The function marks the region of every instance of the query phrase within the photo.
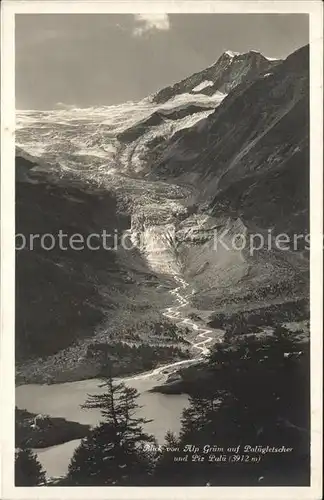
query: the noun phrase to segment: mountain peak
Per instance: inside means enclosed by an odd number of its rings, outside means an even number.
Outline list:
[[[269,61],[278,61],[281,59],[268,57],[263,54],[259,51],[258,50],[250,49],[249,51],[245,52],[238,52],[230,50],[226,50],[222,55],[221,57],[225,55],[226,56],[230,57],[231,59],[239,57],[241,58],[244,57],[248,57],[252,55],[253,54],[258,55],[265,59]]]
[[[161,104],[181,93],[193,93],[197,95],[197,93],[212,96],[218,92],[222,94],[227,94],[236,86],[244,81],[253,79],[279,62],[271,60],[254,49],[244,53],[235,52],[231,50],[226,50],[214,63],[206,68],[191,75],[183,80],[165,88],[155,94],[153,100],[157,103]]]

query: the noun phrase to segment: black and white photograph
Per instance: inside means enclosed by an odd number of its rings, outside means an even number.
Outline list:
[[[8,274],[12,262],[12,283],[6,292],[5,277],[1,288],[3,304],[12,304],[12,322],[3,321],[2,340],[12,336],[12,392],[10,419],[14,435],[11,456],[5,460],[12,472],[15,491],[37,491],[19,498],[55,498],[63,486],[65,499],[75,488],[92,497],[89,487],[105,487],[102,499],[112,497],[109,488],[120,487],[143,492],[171,486],[175,492],[187,487],[203,487],[204,498],[224,498],[216,491],[233,487],[259,494],[264,487],[291,487],[296,493],[281,498],[298,498],[299,486],[309,500],[320,498],[320,492],[306,494],[320,479],[311,482],[312,466],[320,466],[320,458],[312,459],[313,419],[313,363],[320,363],[322,330],[316,296],[321,304],[321,263],[313,275],[312,256],[320,258],[322,242],[312,254],[314,229],[312,196],[321,190],[321,158],[311,149],[316,146],[310,122],[316,107],[311,90],[322,83],[311,77],[313,18],[322,14],[319,2],[293,2],[305,6],[282,12],[273,6],[283,2],[268,2],[272,9],[243,10],[203,9],[194,8],[153,9],[146,2],[138,12],[119,10],[86,12],[69,9],[69,1],[67,11],[46,11],[44,2],[34,2],[33,10],[14,13],[14,110],[12,138],[15,164],[2,160],[2,186],[8,169],[13,171],[11,217],[2,205],[3,272]],[[10,261],[4,247],[8,220],[13,221]],[[310,290],[317,280],[318,294]]]

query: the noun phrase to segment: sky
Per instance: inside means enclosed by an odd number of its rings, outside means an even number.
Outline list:
[[[308,15],[297,14],[135,14],[18,14],[16,20],[16,109],[54,109],[73,106],[83,107],[118,104],[129,100],[137,101],[156,91],[212,64],[226,50],[245,52],[252,49],[257,50],[269,57],[284,58],[298,48],[308,43]]]

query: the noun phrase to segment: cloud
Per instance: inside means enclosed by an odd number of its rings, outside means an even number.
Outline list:
[[[168,14],[135,14],[135,20],[137,25],[133,33],[136,36],[140,36],[144,34],[153,30],[158,30],[165,31],[170,29],[170,23],[169,19]]]

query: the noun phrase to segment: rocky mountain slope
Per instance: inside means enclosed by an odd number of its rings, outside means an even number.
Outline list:
[[[198,181],[203,189],[200,189],[202,197],[217,195],[238,181],[248,177],[275,170],[279,166],[283,167],[293,156],[295,162],[307,158],[308,134],[308,100],[309,96],[308,47],[304,47],[290,56],[270,72],[237,87],[227,96],[216,110],[204,120],[189,129],[176,133],[169,142],[163,145],[160,157],[153,167],[153,173],[161,177],[172,178],[192,182]]]
[[[259,74],[276,66],[281,61],[268,59],[258,52],[252,50],[248,52],[240,54],[229,51],[224,52],[218,60],[212,65],[198,72],[171,86],[165,88],[157,92],[153,97],[154,102],[158,103],[162,103],[182,93],[202,93],[208,95],[212,95],[218,92],[226,94],[238,85],[244,81],[253,81]]]
[[[155,110],[148,116],[137,121],[116,136],[120,144],[119,153],[122,159],[122,163],[127,163],[128,167],[132,166],[135,171],[141,175],[150,170],[155,161],[155,151],[162,147],[176,134],[181,131],[185,134],[207,117],[219,106],[228,93],[243,82],[250,82],[277,65],[280,61],[267,59],[258,52],[252,51],[242,54],[238,54],[228,51],[223,53],[216,63],[205,69],[192,75],[180,82],[165,88],[149,98]]]
[[[296,298],[308,293],[308,264],[305,239],[309,229],[309,180],[309,64],[308,47],[303,47],[266,73],[233,89],[212,114],[192,127],[175,133],[171,139],[158,146],[155,151],[155,157],[148,177],[166,179],[170,182],[194,186],[195,194],[194,200],[201,215],[189,218],[181,224],[191,235],[194,230],[196,243],[192,246],[191,237],[183,237],[184,231],[180,229],[179,237],[182,244],[178,250],[182,254],[183,270],[202,294],[198,303],[215,308],[223,304],[238,303],[257,303],[261,300],[285,300],[289,297]],[[253,255],[249,254],[249,248],[237,249],[231,246],[235,234],[242,235],[249,241],[250,235],[261,234],[265,241],[273,241],[280,232],[289,236],[288,251],[282,251],[268,244]],[[225,231],[225,242],[231,249],[221,247],[215,252],[215,229],[219,234]]]
[[[153,272],[140,252],[136,248],[126,251],[120,243],[120,239],[130,227],[130,215],[122,211],[114,194],[76,181],[59,179],[47,172],[43,162],[40,166],[36,160],[18,150],[16,160],[16,354],[18,381],[63,381],[98,375],[113,359],[114,371],[127,373],[141,369],[143,364],[149,368],[156,358],[168,360],[181,358],[187,346],[181,335],[160,313],[161,304],[169,305],[168,291],[173,285],[167,276]],[[94,236],[91,244],[99,248],[95,250],[79,244],[73,247],[69,243],[69,238],[74,235],[83,236],[84,240],[90,235],[101,235],[104,229],[107,233],[106,246],[100,245],[100,237]],[[66,236],[60,240],[58,236],[60,232]],[[128,361],[125,366],[125,352],[126,348]],[[43,245],[39,239],[44,236]]]

